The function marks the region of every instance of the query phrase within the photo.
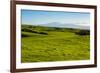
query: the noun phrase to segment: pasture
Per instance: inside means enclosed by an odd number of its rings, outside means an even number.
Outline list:
[[[50,27],[38,26],[26,25],[22,25],[21,28],[21,38],[22,36],[21,41],[21,62],[25,63],[28,62],[28,63],[31,62],[41,62],[62,61],[67,61],[82,60],[86,60],[90,59],[90,39],[89,30],[74,29],[70,28],[62,28]],[[81,34],[80,32],[81,30]]]

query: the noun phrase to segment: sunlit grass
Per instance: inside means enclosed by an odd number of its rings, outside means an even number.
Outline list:
[[[21,56],[22,54],[21,58],[21,61],[24,62],[41,62],[56,61],[62,61],[77,60],[86,60],[90,58],[90,39],[89,35],[76,35],[75,33],[65,30],[67,31],[52,31],[48,30],[50,31],[44,31],[49,34],[48,35],[36,33],[29,32],[25,32],[23,31],[21,32],[25,34],[29,36],[27,37],[22,37],[22,48],[21,53],[22,51]],[[32,29],[34,30],[38,30],[38,32],[43,31],[42,27],[39,27],[38,29],[38,25],[36,29]],[[46,26],[45,29],[47,30]]]

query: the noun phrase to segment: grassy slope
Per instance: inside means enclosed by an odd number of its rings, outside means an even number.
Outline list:
[[[74,33],[67,31],[48,31],[47,33],[49,34],[47,35],[40,34],[28,32],[21,32],[32,36],[28,37],[22,37],[22,62],[35,62],[50,61],[57,61],[72,60],[84,60],[89,59],[89,35],[88,35],[83,36],[77,35]]]

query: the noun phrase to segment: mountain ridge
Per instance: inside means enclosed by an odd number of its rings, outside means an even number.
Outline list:
[[[41,26],[53,27],[66,28],[75,28],[87,30],[90,30],[90,26],[85,26],[77,24],[65,23],[54,22],[50,22],[52,23],[40,24],[38,25]]]

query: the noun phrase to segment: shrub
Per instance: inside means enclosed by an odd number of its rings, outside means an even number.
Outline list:
[[[30,35],[23,33],[22,32],[21,37],[29,37]]]
[[[48,35],[48,33],[44,32],[37,32],[40,34]]]
[[[75,33],[75,34],[82,35],[89,35],[90,33],[90,31],[88,30],[80,30],[76,32]]]
[[[38,33],[38,32],[28,28],[24,28],[20,30],[26,32]]]

